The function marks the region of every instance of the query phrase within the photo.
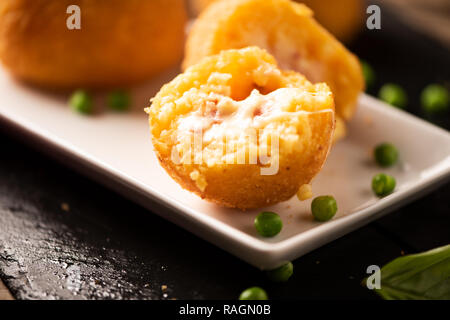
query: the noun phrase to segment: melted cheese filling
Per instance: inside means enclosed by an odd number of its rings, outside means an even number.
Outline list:
[[[292,101],[302,95],[306,95],[301,98],[307,101],[309,93],[304,93],[301,89],[295,88],[280,88],[266,95],[262,94],[255,88],[246,99],[241,101],[236,101],[226,96],[219,96],[213,93],[209,94],[209,100],[219,101],[206,113],[201,108],[185,117],[181,117],[178,121],[178,133],[182,135],[200,131],[203,136],[203,143],[209,143],[216,139],[226,136],[238,136],[248,128],[261,129],[273,122],[283,122],[299,115],[306,115],[318,112],[333,112],[329,109],[312,112],[303,110],[295,111],[289,111],[292,107]],[[322,99],[326,99],[326,97],[314,96],[314,100]]]

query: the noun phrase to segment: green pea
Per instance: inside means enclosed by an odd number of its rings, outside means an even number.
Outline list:
[[[107,95],[107,105],[112,109],[118,111],[124,111],[128,109],[130,105],[130,100],[131,100],[130,96],[127,92],[120,90],[112,92]]]
[[[256,229],[259,234],[264,237],[272,237],[276,235],[282,230],[283,224],[281,219],[278,214],[271,212],[262,212],[255,218],[254,223]]]
[[[448,91],[445,87],[438,84],[431,84],[424,89],[421,94],[421,99],[422,107],[428,114],[439,113],[448,110],[449,102],[449,96]]]
[[[375,194],[380,197],[386,196],[394,191],[396,185],[396,181],[395,178],[389,175],[381,173],[374,176],[372,180],[372,189]]]
[[[395,146],[389,143],[382,143],[377,146],[374,150],[374,156],[376,163],[382,167],[388,167],[393,165],[397,163],[399,155],[397,150]]]
[[[71,96],[69,100],[69,104],[73,110],[81,113],[86,114],[92,113],[93,109],[93,104],[92,97],[86,91],[82,90],[76,90]]]
[[[276,282],[286,282],[292,276],[293,272],[293,264],[289,262],[273,270],[267,271],[267,276],[271,281]]]
[[[399,86],[395,84],[389,83],[384,85],[383,85],[379,92],[379,98],[387,103],[399,108],[405,108],[407,104],[408,100],[406,92]]]
[[[268,298],[267,294],[264,289],[263,289],[259,287],[252,287],[245,290],[240,294],[239,299],[240,300],[268,300]]]
[[[311,204],[311,210],[313,215],[315,219],[322,222],[330,220],[336,214],[337,210],[337,205],[336,201],[333,196],[319,196],[314,199]]]
[[[376,78],[375,73],[372,67],[365,61],[361,61],[362,72],[365,80],[366,86],[366,88],[368,88],[374,85],[376,80]]]

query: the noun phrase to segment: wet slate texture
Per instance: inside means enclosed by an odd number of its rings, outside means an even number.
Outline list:
[[[402,254],[420,251],[450,243],[450,184],[446,184],[427,196],[379,220],[294,261],[295,273],[288,283],[280,285],[267,282],[263,273],[223,251],[92,181],[78,174],[22,143],[12,131],[0,134],[1,155],[0,160],[0,276],[17,299],[235,299],[244,288],[255,285],[264,286],[272,299],[379,299],[374,294],[360,285],[368,265],[381,265]],[[376,68],[378,83],[368,91],[375,95],[382,82],[397,82],[406,88],[410,96],[409,111],[423,117],[418,102],[419,91],[430,82],[448,82],[450,75],[448,51],[426,37],[413,33],[393,19],[386,18],[383,30],[366,32],[352,45],[352,49]],[[428,119],[445,128],[450,130],[450,114]]]

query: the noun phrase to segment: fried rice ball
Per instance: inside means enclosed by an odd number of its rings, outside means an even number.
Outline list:
[[[308,80],[314,83],[323,81],[329,85],[334,95],[335,100],[337,117],[347,120],[351,118],[355,110],[358,96],[365,86],[360,64],[358,59],[327,31],[314,20],[312,11],[304,5],[288,0],[225,0],[211,3],[199,17],[194,24],[191,30],[186,44],[185,57],[183,64],[184,68],[194,65],[204,57],[218,53],[222,50],[252,46],[256,46],[266,49],[269,53],[273,54],[282,68],[297,71],[305,75]],[[339,133],[345,132],[344,121],[337,122],[344,127],[340,129]]]
[[[257,47],[250,47],[241,49],[223,51],[219,54],[205,58],[165,85],[153,99],[150,107],[146,109],[148,113],[153,143],[158,159],[169,175],[183,187],[205,199],[223,206],[244,209],[261,207],[287,200],[297,193],[299,187],[310,182],[323,166],[331,145],[334,127],[334,100],[329,88],[325,83],[312,84],[302,75],[293,71],[281,71],[274,58],[264,50]]]
[[[182,0],[33,0],[0,0],[0,59],[4,66],[17,78],[39,86],[51,88],[87,88],[124,86],[147,79],[182,60],[184,41],[184,26],[188,17]],[[68,30],[66,22],[73,12],[66,10],[72,5],[79,6],[81,14],[81,29]]]

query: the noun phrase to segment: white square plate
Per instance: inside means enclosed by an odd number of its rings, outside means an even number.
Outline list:
[[[0,70],[0,117],[2,127],[26,133],[26,139],[39,142],[36,146],[49,153],[63,158],[66,164],[72,165],[119,192],[145,206],[150,210],[174,222],[259,268],[268,269],[276,267],[286,260],[292,260],[369,222],[424,193],[450,177],[450,134],[403,111],[390,107],[364,94],[360,97],[358,112],[350,124],[348,137],[334,146],[323,170],[313,182],[314,195],[332,194],[338,201],[338,213],[332,221],[320,223],[314,221],[310,213],[310,201],[300,202],[296,198],[265,209],[279,213],[284,223],[283,231],[274,238],[265,239],[258,236],[253,226],[254,217],[260,210],[243,212],[222,208],[204,201],[179,187],[160,166],[156,158],[151,144],[147,119],[143,109],[162,84],[174,76],[176,71],[170,72],[149,84],[136,89],[133,94],[135,107],[131,113],[119,114],[104,110],[93,116],[82,116],[71,111],[66,102],[67,96],[51,94],[16,83]],[[382,170],[373,164],[371,150],[376,144],[387,140],[397,146],[401,155],[401,163],[392,169]],[[370,186],[373,175],[383,170],[397,178],[397,187],[395,193],[379,200],[372,194]],[[96,104],[101,106],[103,97],[99,95],[96,99]]]

